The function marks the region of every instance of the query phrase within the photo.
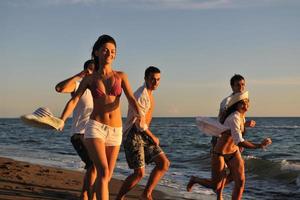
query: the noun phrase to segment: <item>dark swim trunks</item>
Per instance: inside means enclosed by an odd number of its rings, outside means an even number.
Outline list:
[[[138,132],[135,126],[133,126],[128,133],[128,134],[124,142],[124,147],[126,158],[129,168],[133,169],[137,169],[145,166],[145,163],[148,164],[152,162],[155,157],[162,153],[164,153],[160,147],[156,145],[153,141],[145,132]]]
[[[84,140],[84,135],[82,134],[77,134],[79,133],[75,134],[71,137],[71,142],[74,148],[81,159],[85,164],[85,169],[91,168],[90,167],[94,164],[88,155],[88,154],[87,150],[82,141]]]

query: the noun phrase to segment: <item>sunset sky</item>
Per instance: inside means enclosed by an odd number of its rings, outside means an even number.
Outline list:
[[[247,90],[249,90],[251,106],[248,116],[300,116],[300,1],[295,0],[153,0],[1,0],[0,5],[0,117],[17,117],[23,114],[32,112],[40,106],[48,106],[55,115],[60,115],[65,104],[70,97],[68,94],[57,94],[54,89],[57,83],[81,71],[83,64],[90,56],[93,44],[101,34],[108,34],[114,37],[117,43],[117,56],[113,69],[127,72],[133,90],[142,85],[144,71],[150,64],[161,68],[161,85],[155,93],[156,105],[154,116],[174,117],[203,115],[216,117],[220,101],[232,92],[228,81],[235,73],[243,75],[246,79]],[[122,99],[122,112],[125,117],[127,109],[127,103],[124,93]]]

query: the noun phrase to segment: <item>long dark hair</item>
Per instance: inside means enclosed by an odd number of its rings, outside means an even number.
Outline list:
[[[226,109],[224,117],[221,118],[220,121],[223,125],[225,121],[228,116],[238,110],[238,104],[240,103],[244,103],[244,100],[241,100],[231,106],[227,109]]]
[[[95,67],[97,71],[99,68],[99,59],[95,54],[96,51],[100,49],[103,45],[107,43],[111,43],[115,45],[115,47],[117,47],[116,42],[113,37],[103,34],[105,35],[102,35],[98,38],[93,47],[93,49],[91,55],[92,57],[95,61]]]

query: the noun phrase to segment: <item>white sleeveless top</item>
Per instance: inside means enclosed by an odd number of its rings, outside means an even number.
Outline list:
[[[73,134],[77,133],[84,134],[85,130],[85,127],[89,119],[93,109],[93,98],[89,89],[86,89],[86,90],[83,94],[78,102],[78,103],[73,112],[72,124],[71,131]],[[76,92],[79,86],[79,82],[76,82],[76,88],[75,90]]]

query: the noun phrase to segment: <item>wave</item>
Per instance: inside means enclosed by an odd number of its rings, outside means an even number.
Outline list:
[[[151,125],[152,128],[187,128],[196,127],[198,126],[194,123],[185,123],[181,124],[180,123],[176,124],[159,124]],[[280,129],[291,130],[300,129],[300,126],[298,125],[285,125],[281,126],[269,125],[256,125],[255,128],[272,129]]]
[[[278,126],[271,125],[269,126],[255,126],[255,128],[259,128],[270,129],[288,129],[286,130],[300,129],[300,126],[296,125],[292,125]]]
[[[156,128],[177,128],[179,127],[182,128],[180,127],[184,128],[197,127],[197,125],[195,124],[189,124],[183,123],[185,124],[174,124],[164,125],[166,124],[162,125],[160,124],[152,125],[151,123],[151,127]]]
[[[288,160],[274,161],[266,160],[253,156],[246,156],[245,158],[246,170],[256,178],[259,179],[274,179],[281,182],[288,184],[294,184],[298,186],[300,186],[300,162],[296,161],[286,161]]]

